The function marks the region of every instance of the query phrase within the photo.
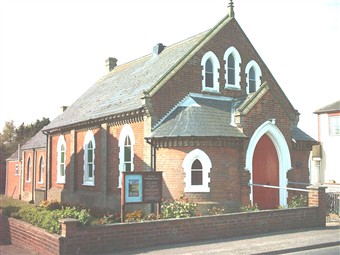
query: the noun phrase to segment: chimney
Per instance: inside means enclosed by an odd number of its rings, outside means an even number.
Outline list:
[[[67,106],[61,106],[60,108],[60,112],[62,113],[69,107]]]
[[[117,65],[117,61],[119,61],[115,58],[109,57],[109,58],[105,60],[106,66],[108,72],[112,71]]]
[[[159,43],[153,47],[153,57],[155,57],[159,55],[165,48],[167,46],[165,46],[161,43]]]

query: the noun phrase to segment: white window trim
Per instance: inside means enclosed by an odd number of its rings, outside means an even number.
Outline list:
[[[219,85],[220,87],[219,80],[219,74],[220,64],[218,59],[215,54],[211,51],[207,52],[207,54],[206,52],[201,61],[202,71],[202,78],[203,76],[202,83],[202,91],[215,92],[215,93],[218,92],[219,94]],[[206,70],[205,72],[206,61],[209,59],[211,59],[213,67],[213,78],[214,76],[213,84],[213,88],[210,88],[205,86],[206,82],[206,74],[205,76]]]
[[[15,176],[19,176],[19,164],[15,164],[15,168],[14,173]]]
[[[86,186],[95,186],[95,148],[96,150],[95,138],[93,132],[90,130],[88,130],[85,136],[83,147],[84,154],[83,157],[84,161],[83,162],[83,185]],[[91,141],[92,142],[93,148],[93,172],[93,176],[91,177],[89,177],[88,166],[87,162],[88,158],[88,145]]]
[[[45,164],[43,156],[41,156],[39,160],[39,173],[38,178],[40,174],[41,179],[39,179],[37,183],[39,184],[43,184],[44,182],[43,173],[41,171],[41,163],[42,161],[45,169]]]
[[[261,84],[262,73],[260,67],[255,60],[251,60],[247,65],[245,69],[245,72],[247,76],[246,79],[247,86],[246,87],[247,94],[249,94],[249,71],[253,66],[254,68],[256,80],[256,86],[255,90],[256,92],[259,88]]]
[[[133,130],[131,126],[127,124],[125,125],[124,125],[120,134],[119,141],[119,173],[118,184],[118,188],[121,188],[122,180],[122,174],[124,167],[124,145],[126,136],[128,136],[130,137],[131,145],[131,172],[135,171],[134,170],[134,152],[135,138]]]
[[[184,192],[210,192],[210,188],[209,186],[210,182],[210,178],[209,175],[211,170],[212,164],[210,159],[207,154],[203,151],[199,149],[195,149],[188,154],[186,156],[182,164],[182,165],[185,175],[184,181],[185,185]],[[197,159],[201,162],[202,166],[202,185],[191,185],[191,176],[192,166],[193,162]]]
[[[65,140],[64,135],[60,135],[58,140],[57,149],[57,183],[64,184],[65,184],[66,174],[66,150],[67,152],[66,144]],[[64,176],[61,176],[60,173],[60,162],[61,156],[60,151],[61,153],[61,147],[63,144],[65,148],[64,155],[64,163],[65,165]]]
[[[31,164],[31,159],[29,156],[28,158],[26,172],[25,181],[26,183],[30,183],[31,181],[31,168],[32,162]]]
[[[241,61],[241,57],[239,53],[235,47],[234,46],[230,46],[226,51],[224,55],[225,67],[226,74],[225,75],[226,84],[225,87],[227,89],[236,89],[240,90],[241,88],[240,84],[241,80],[240,71],[241,73],[241,67],[240,69]],[[235,85],[233,84],[229,84],[228,81],[228,58],[230,54],[232,54],[234,58],[235,62]]]

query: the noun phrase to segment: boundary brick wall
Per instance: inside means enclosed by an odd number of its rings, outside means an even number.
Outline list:
[[[62,231],[61,235],[51,234],[41,229],[16,219],[8,218],[0,211],[1,229],[1,243],[9,242],[20,247],[25,247],[34,250],[43,254],[83,254],[116,251],[165,244],[180,243],[194,241],[224,238],[283,230],[325,226],[326,222],[326,205],[325,188],[309,187],[309,207],[293,209],[270,210],[255,212],[237,213],[222,215],[197,217],[182,219],[173,219],[134,223],[129,223],[115,224],[82,228],[77,228],[77,220],[73,219],[64,219],[60,221]]]

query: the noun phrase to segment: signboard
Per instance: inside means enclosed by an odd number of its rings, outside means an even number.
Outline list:
[[[123,177],[122,190],[122,204],[131,203],[160,203],[162,198],[162,172],[122,172]]]

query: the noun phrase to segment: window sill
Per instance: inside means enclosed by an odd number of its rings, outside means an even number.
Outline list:
[[[95,186],[95,184],[91,182],[87,182],[82,184],[84,186]]]
[[[235,85],[227,84],[225,87],[225,89],[239,91],[241,91],[241,87],[239,85]]]
[[[37,182],[37,184],[44,184],[44,182]]]
[[[219,94],[221,93],[217,90],[212,88],[204,88],[203,87],[202,92],[208,92],[218,94]]]
[[[24,181],[27,183],[31,183],[31,181],[29,180]]]
[[[196,187],[190,186],[192,187],[188,187],[184,189],[184,192],[189,193],[204,193],[202,192],[206,193],[210,192],[210,188],[209,187],[205,187],[199,186],[201,187]]]
[[[67,182],[63,181],[60,181],[60,180],[55,183],[60,184],[65,184]]]

